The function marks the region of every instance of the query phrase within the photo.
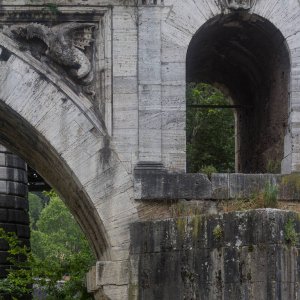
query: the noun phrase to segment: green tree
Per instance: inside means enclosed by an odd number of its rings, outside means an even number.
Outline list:
[[[28,193],[29,209],[30,221],[31,229],[36,229],[36,224],[44,207],[44,202],[37,194],[33,193]]]
[[[194,104],[199,105],[226,105],[230,104],[228,99],[219,90],[208,84],[202,83],[192,83],[187,86],[187,122],[186,126],[187,140],[187,166],[188,172],[199,172],[208,169],[215,169],[220,172],[234,171],[235,159],[235,140],[234,136],[235,130],[235,121],[232,109],[225,108],[197,108],[190,106]]]
[[[8,259],[12,266],[6,279],[0,280],[0,296],[8,294],[12,296],[16,299],[22,299],[22,296],[30,293],[32,284],[37,284],[45,289],[48,295],[48,300],[55,299],[67,300],[76,299],[84,300],[91,299],[91,296],[87,293],[85,285],[85,275],[88,270],[94,263],[94,259],[87,241],[79,227],[70,213],[64,204],[54,192],[47,193],[51,200],[42,211],[36,222],[36,229],[31,231],[31,251],[22,245],[14,233],[6,233],[0,227],[0,239],[6,240],[9,245],[9,257]],[[57,284],[67,273],[71,279],[61,286]],[[32,205],[35,211],[39,206]],[[32,202],[38,203],[37,198]]]
[[[22,299],[26,296],[30,295],[33,282],[34,282],[30,266],[31,266],[32,257],[30,253],[30,250],[19,241],[15,233],[8,233],[2,228],[0,228],[0,238],[2,242],[5,241],[8,245],[8,255],[7,260],[11,265],[8,270],[7,278],[0,279],[0,299],[7,299],[8,294],[13,300]]]
[[[44,283],[48,289],[48,294],[57,299],[88,299],[91,297],[86,293],[85,280],[85,275],[89,268],[94,262],[94,258],[91,252],[88,242],[71,214],[59,197],[54,192],[50,192],[49,195],[51,199],[48,205],[42,211],[39,219],[36,224],[37,229],[31,231],[31,239],[32,255],[35,260],[37,269],[42,273],[39,277],[47,279]],[[62,288],[57,288],[57,281],[62,279],[65,274],[70,275],[70,281],[66,282]]]

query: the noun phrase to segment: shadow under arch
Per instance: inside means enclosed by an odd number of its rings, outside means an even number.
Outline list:
[[[4,145],[31,165],[58,193],[64,201],[70,211],[78,222],[87,238],[88,239],[97,259],[110,259],[108,240],[105,233],[103,225],[96,211],[92,202],[82,188],[81,185],[63,160],[48,142],[38,133],[36,129],[23,119],[14,111],[0,100],[0,143]]]
[[[226,15],[219,15],[207,21],[194,35],[188,48],[186,59],[186,82],[204,82],[214,85],[232,98],[235,105],[240,107],[237,111],[237,122],[236,163],[238,172],[249,173],[267,172],[270,163],[280,163],[284,157],[284,139],[288,129],[289,97],[290,63],[290,53],[282,33],[269,21],[257,15],[241,12],[237,12]]]

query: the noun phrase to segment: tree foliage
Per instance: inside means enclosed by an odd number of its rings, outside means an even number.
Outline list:
[[[48,282],[48,293],[61,299],[84,299],[89,298],[85,291],[84,279],[89,267],[93,264],[94,260],[88,243],[81,230],[64,204],[54,192],[49,193],[51,200],[47,206],[42,210],[39,220],[37,222],[37,230],[32,230],[31,239],[32,253],[37,262],[44,264],[45,261],[49,267],[44,269],[45,273],[43,277],[50,279]],[[66,274],[70,275],[71,280],[65,283],[63,290],[55,288],[57,282]]]
[[[45,205],[44,203],[45,203],[37,194],[33,193],[29,193],[28,196],[29,203],[30,219],[30,224],[32,229],[36,229],[36,224]]]
[[[201,105],[226,105],[230,104],[229,99],[224,96],[219,90],[208,84],[202,83],[192,83],[187,86],[187,122],[186,126],[187,142],[187,166],[188,172],[199,172],[207,170],[215,170],[218,172],[223,172],[234,171],[235,159],[235,121],[232,109],[225,108],[199,108],[191,107],[192,104]]]
[[[20,243],[15,233],[8,233],[2,228],[0,228],[0,239],[8,244],[8,255],[7,260],[11,265],[8,271],[8,277],[0,280],[0,299],[7,299],[6,296],[9,295],[14,299],[21,299],[25,296],[31,294],[31,287],[33,283],[33,274],[31,268],[32,257],[30,251],[30,249]]]
[[[13,233],[5,233],[4,230],[0,230],[0,238],[9,242],[9,261],[12,266],[6,279],[0,280],[0,296],[4,294],[8,293],[18,299],[23,299],[19,296],[30,293],[32,285],[38,286],[46,292],[48,296],[47,299],[63,299],[67,300],[76,299],[84,300],[92,298],[87,293],[85,285],[85,275],[88,270],[94,263],[94,259],[87,241],[78,225],[64,204],[53,191],[48,194],[51,200],[41,211],[37,217],[36,210],[41,209],[36,197],[30,197],[30,207],[34,208],[30,213],[31,220],[35,220],[35,227],[31,231],[31,250],[23,247]],[[68,275],[70,280],[61,285],[57,283],[63,279],[64,275]],[[23,260],[18,259],[21,256]]]

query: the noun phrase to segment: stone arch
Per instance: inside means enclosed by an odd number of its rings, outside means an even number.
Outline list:
[[[186,75],[186,55],[192,38],[205,23],[219,16],[225,16],[231,14],[241,15],[246,14],[251,18],[257,16],[266,20],[281,32],[287,47],[290,58],[290,81],[288,89],[289,98],[288,111],[288,124],[286,133],[284,139],[284,153],[281,165],[282,173],[298,172],[300,169],[300,154],[298,147],[294,147],[299,143],[299,134],[297,130],[299,126],[300,113],[297,107],[300,102],[300,91],[298,69],[300,61],[300,51],[299,38],[300,34],[297,30],[300,20],[300,6],[299,1],[280,1],[264,0],[250,1],[251,5],[245,9],[236,10],[226,6],[226,1],[210,1],[202,0],[196,1],[188,0],[184,2],[176,0],[165,16],[165,20],[162,26],[162,52],[164,93],[170,95],[175,100],[179,97],[184,99],[185,95]],[[178,108],[183,114],[184,108],[184,103],[178,101]],[[174,141],[174,145],[170,145],[168,150],[174,148],[178,144]],[[185,134],[178,130],[178,134]],[[184,116],[179,116],[184,120]],[[164,153],[165,157],[169,154]]]
[[[123,260],[128,258],[129,240],[129,223],[137,219],[136,207],[132,195],[132,181],[119,159],[108,135],[103,121],[98,119],[93,111],[92,105],[84,96],[75,94],[56,74],[29,55],[18,50],[18,44],[0,33],[0,45],[2,53],[0,64],[0,141],[33,166],[46,181],[58,191],[78,221],[92,245],[98,260]]]
[[[237,140],[236,163],[238,172],[247,173],[267,173],[271,168],[275,169],[275,165],[280,165],[284,157],[284,140],[288,124],[288,109],[289,97],[288,92],[290,72],[290,62],[289,53],[283,35],[270,21],[256,15],[232,13],[215,17],[206,22],[196,33],[191,40],[187,53],[187,82],[207,82],[226,91],[230,96],[236,106],[237,122]]]

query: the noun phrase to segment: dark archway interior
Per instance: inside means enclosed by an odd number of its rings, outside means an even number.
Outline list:
[[[243,13],[236,13],[225,16],[219,16],[207,22],[195,35],[190,44],[187,55],[187,82],[206,82],[216,86],[231,96],[235,105],[240,106],[237,110],[237,132],[236,159],[237,171],[247,173],[268,172],[269,165],[280,164],[284,154],[284,137],[286,133],[288,120],[288,90],[290,71],[289,53],[286,46],[284,38],[279,30],[268,21],[260,17]]]

